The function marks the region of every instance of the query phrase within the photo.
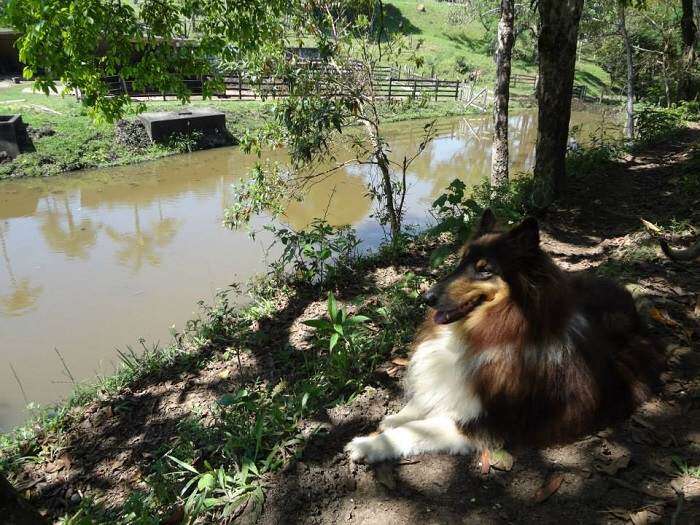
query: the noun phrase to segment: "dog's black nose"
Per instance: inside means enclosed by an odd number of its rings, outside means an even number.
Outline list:
[[[428,290],[423,294],[423,300],[428,306],[433,307],[437,304],[437,301],[438,297],[434,290],[432,288]]]

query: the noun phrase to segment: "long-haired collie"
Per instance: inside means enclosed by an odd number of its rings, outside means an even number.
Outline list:
[[[345,447],[354,461],[373,462],[428,452],[462,454],[484,446],[544,446],[568,442],[627,417],[658,386],[663,360],[657,344],[647,335],[630,293],[607,279],[564,273],[541,248],[537,221],[529,218],[507,232],[495,230],[495,216],[487,209],[475,236],[463,249],[457,269],[426,292],[424,299],[431,308],[417,338],[404,381],[408,402],[399,413],[387,416],[380,424],[380,433],[355,438]]]

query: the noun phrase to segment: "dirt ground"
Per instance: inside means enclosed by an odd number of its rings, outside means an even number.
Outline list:
[[[319,429],[307,443],[300,459],[267,480],[265,502],[260,517],[244,511],[238,522],[266,524],[470,524],[653,523],[700,524],[700,471],[682,467],[700,465],[700,284],[700,263],[676,264],[663,257],[639,219],[666,225],[674,218],[700,226],[700,204],[695,193],[683,190],[689,169],[700,178],[700,168],[691,150],[700,148],[700,126],[609,170],[571,182],[565,200],[543,220],[543,245],[568,271],[599,271],[630,285],[651,318],[651,327],[666,345],[669,365],[662,394],[642,407],[629,422],[564,447],[541,450],[510,450],[511,456],[492,452],[490,457],[421,456],[402,461],[371,466],[351,464],[342,449],[353,436],[373,431],[383,415],[401,408],[401,366],[385,365],[378,370],[376,383],[350,404],[327,411],[306,426]],[[50,517],[59,517],[74,508],[87,494],[106,509],[119,507],[130,492],[147,488],[144,480],[158,450],[166,449],[184,416],[208,406],[240,384],[241,374],[273,378],[277,372],[269,352],[261,351],[237,360],[212,359],[198,369],[185,361],[145,379],[113,397],[98,400],[85,409],[70,428],[41,441],[45,460],[25,463],[12,482]],[[323,304],[319,297],[303,297],[298,302],[282,305],[274,318],[258,326],[262,348],[290,344],[300,349],[307,343],[308,330],[299,321],[317,316]],[[379,267],[369,276],[375,285],[396,280],[407,271],[431,276],[426,250],[397,267]],[[677,235],[669,240],[676,245],[690,242],[694,235]],[[351,290],[339,291],[341,301],[353,294]]]
[[[662,394],[642,407],[627,423],[557,449],[512,451],[513,462],[497,460],[498,466],[484,465],[481,457],[421,456],[395,463],[370,466],[351,464],[342,449],[353,436],[373,431],[383,416],[400,408],[400,377],[388,378],[386,385],[368,390],[351,405],[328,412],[324,431],[306,446],[302,459],[271,480],[261,524],[270,525],[285,523],[330,524],[342,523],[387,525],[420,524],[485,524],[508,523],[547,524],[665,523],[682,524],[700,523],[700,477],[693,477],[679,465],[700,465],[700,308],[695,309],[700,287],[700,263],[680,265],[665,259],[659,252],[648,260],[629,259],[614,276],[631,287],[650,316],[652,328],[667,346],[669,365]],[[610,274],[620,266],[615,263],[630,253],[630,248],[651,241],[639,219],[662,224],[673,218],[700,225],[700,202],[690,200],[678,186],[693,146],[700,147],[700,129],[690,129],[678,139],[645,152],[614,169],[570,184],[567,199],[543,221],[543,246],[565,268],[572,271],[598,270]]]

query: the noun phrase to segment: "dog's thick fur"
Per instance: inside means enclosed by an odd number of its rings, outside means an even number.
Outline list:
[[[495,216],[486,210],[475,238],[462,250],[461,261],[455,271],[428,291],[425,297],[431,308],[417,338],[406,376],[407,405],[397,414],[388,416],[380,424],[380,433],[353,439],[346,447],[353,460],[372,462],[427,452],[465,453],[484,446],[542,446],[568,442],[627,417],[658,386],[663,360],[657,344],[648,336],[629,293],[609,280],[565,273],[540,249],[538,224],[530,218],[508,232],[495,232]]]

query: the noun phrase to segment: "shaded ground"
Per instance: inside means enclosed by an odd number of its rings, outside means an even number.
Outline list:
[[[341,449],[356,434],[373,431],[384,414],[400,407],[396,378],[386,387],[369,390],[353,404],[328,413],[329,431],[307,446],[302,459],[272,481],[261,523],[365,523],[369,524],[456,523],[700,523],[700,476],[689,467],[700,464],[700,325],[694,309],[700,288],[700,265],[677,265],[664,258],[640,223],[640,219],[680,230],[700,223],[700,192],[686,191],[681,187],[695,176],[700,184],[700,129],[691,129],[672,142],[656,147],[609,170],[571,183],[568,197],[546,220],[544,247],[568,270],[593,270],[613,276],[631,285],[652,317],[652,327],[667,346],[670,368],[662,395],[641,408],[633,419],[619,428],[588,437],[572,445],[540,451],[514,451],[515,461],[511,471],[492,469],[485,475],[477,458],[422,456],[395,464],[384,464],[372,467],[350,464]],[[549,481],[554,486],[564,477],[557,491],[543,503],[535,503],[539,489]]]
[[[601,173],[572,181],[567,197],[545,222],[545,246],[566,269],[599,271],[631,285],[652,318],[652,327],[667,346],[670,366],[662,396],[648,403],[624,426],[591,436],[569,446],[538,451],[513,451],[514,465],[487,469],[474,457],[422,456],[398,463],[371,467],[351,464],[341,449],[353,436],[373,430],[383,415],[400,407],[401,360],[380,366],[374,385],[349,404],[330,409],[304,425],[307,430],[316,429],[298,461],[266,480],[266,502],[257,521],[262,524],[300,523],[327,524],[343,523],[392,524],[435,523],[700,523],[700,468],[700,429],[700,326],[695,308],[700,286],[700,264],[677,265],[663,258],[639,218],[672,230],[675,244],[691,241],[690,226],[700,224],[700,129],[695,128],[667,143]],[[275,315],[258,323],[239,363],[228,342],[212,343],[195,354],[184,354],[170,365],[113,396],[106,395],[76,413],[68,427],[41,439],[37,449],[26,451],[36,459],[21,462],[11,479],[45,514],[55,518],[75,510],[86,497],[105,510],[119,508],[131,493],[155,489],[144,481],[193,415],[206,424],[214,417],[209,410],[218,398],[259,376],[264,381],[293,380],[295,365],[309,346],[309,330],[300,320],[318,316],[325,307],[311,288],[275,305]],[[339,300],[358,309],[361,302],[381,302],[381,292],[410,272],[429,277],[435,274],[427,265],[431,246],[420,246],[398,266],[380,262],[365,268],[337,290]],[[535,503],[542,485],[557,488],[546,501]],[[254,514],[243,509],[235,514],[243,522],[255,521]],[[393,358],[405,356],[407,344],[396,344]],[[178,523],[170,509],[164,509],[165,523]],[[414,310],[407,310],[416,324],[421,320]]]

